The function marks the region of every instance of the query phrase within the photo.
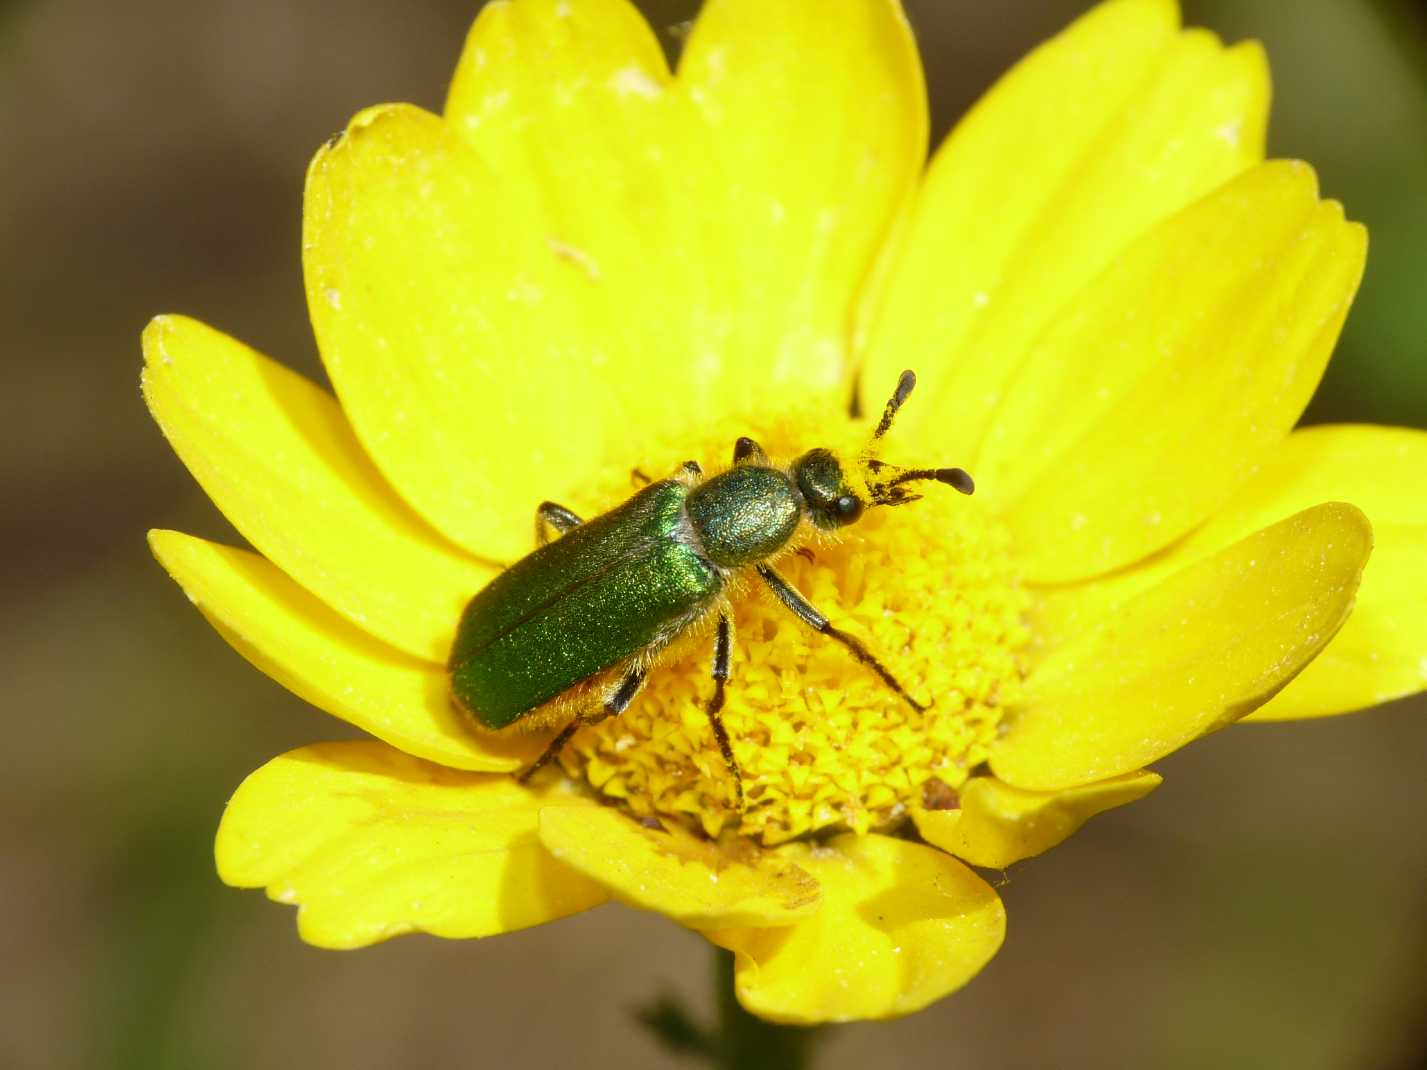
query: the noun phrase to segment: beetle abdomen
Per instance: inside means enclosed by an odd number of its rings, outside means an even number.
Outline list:
[[[615,509],[595,518],[512,565],[472,599],[464,612],[450,661],[453,697],[483,726],[493,729],[508,727],[530,711],[593,676],[665,640],[722,589],[722,576],[682,538],[682,505],[688,489],[671,481],[652,484]]]

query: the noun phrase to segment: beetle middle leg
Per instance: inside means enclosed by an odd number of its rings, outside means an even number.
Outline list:
[[[625,675],[618,686],[606,696],[600,708],[594,712],[579,714],[556,735],[538,759],[515,778],[518,782],[525,783],[540,769],[557,757],[574,733],[581,728],[598,724],[623,712],[641,689],[647,674],[639,668],[633,668]]]
[[[842,644],[862,663],[870,668],[912,709],[922,712],[930,707],[916,701],[873,653],[857,638],[837,628],[799,592],[768,565],[757,565],[757,572],[782,604],[815,630]]]
[[[712,673],[715,689],[706,707],[706,711],[716,742],[734,780],[738,809],[742,813],[745,803],[745,798],[740,769],[732,749],[730,739],[722,720],[721,712],[725,699],[725,686],[730,674],[731,649],[732,645],[731,624],[727,613],[719,615]]]
[[[543,547],[551,541],[551,528],[558,534],[563,535],[583,522],[579,516],[569,509],[551,501],[544,501],[537,507],[535,524],[537,545]]]

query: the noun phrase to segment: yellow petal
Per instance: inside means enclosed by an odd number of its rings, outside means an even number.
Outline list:
[[[1350,500],[1365,511],[1373,525],[1374,546],[1352,614],[1342,630],[1297,678],[1247,719],[1268,720],[1344,713],[1427,688],[1427,616],[1420,611],[1427,588],[1427,501],[1421,493],[1422,472],[1427,471],[1427,432],[1403,428],[1346,425],[1313,427],[1295,431],[1263,461],[1261,469],[1219,512],[1183,540],[1135,568],[1088,582],[1042,592],[1031,627],[1044,655],[1169,575],[1270,523],[1323,500]]]
[[[593,805],[574,797],[542,798],[506,777],[452,771],[404,755],[377,742],[316,744],[278,757],[249,776],[230,800],[217,835],[216,856],[220,877],[233,886],[266,888],[271,899],[299,905],[299,933],[308,943],[331,948],[354,948],[414,930],[448,938],[481,937],[532,926],[590,908],[606,899],[599,887],[555,861],[542,846],[537,835],[538,813],[545,806],[586,808]]]
[[[1347,617],[1373,540],[1367,518],[1353,506],[1332,502],[1301,512],[1186,568],[1128,601],[1121,609],[1050,654],[1026,679],[1024,700],[1011,712],[1008,731],[993,747],[991,765],[1000,778],[1021,788],[1050,791],[1108,778],[1146,765],[1197,737],[1246,715],[1278,692],[1328,643]]]
[[[720,347],[728,354],[726,374],[748,401],[763,400],[769,388],[787,384],[805,390],[842,385],[853,364],[847,349],[848,313],[892,221],[913,193],[925,157],[928,126],[925,89],[914,40],[897,0],[711,0],[702,10],[679,66],[679,86],[700,129],[692,139],[701,168],[700,208],[720,236],[718,259],[709,268],[722,274],[727,300]]]
[[[155,318],[144,333],[143,391],[151,411],[177,453],[213,501],[256,548],[326,604],[364,630],[412,654],[444,662],[464,603],[496,573],[494,567],[471,559],[449,546],[398,501],[362,452],[332,397],[308,381],[212,328],[181,316]]]
[[[585,355],[621,401],[606,417],[610,426],[634,429],[651,440],[704,417],[719,368],[701,357],[696,322],[706,317],[718,275],[708,271],[694,177],[686,164],[688,123],[679,121],[667,63],[645,19],[626,0],[497,0],[482,7],[467,40],[446,102],[445,117],[505,186],[528,191],[537,224],[567,265],[586,273],[588,285],[575,291],[580,337],[572,336],[567,361]],[[636,452],[626,463],[650,463]]]
[[[586,808],[552,808],[541,813],[540,836],[555,858],[605,887],[613,896],[631,905],[659,912],[689,927],[784,925],[816,913],[821,902],[818,884],[804,870],[783,855],[762,851],[746,841],[731,841],[722,845],[698,838],[679,827],[649,829],[609,807]]]
[[[917,405],[908,408],[898,433],[920,437],[919,448],[934,450],[936,459],[969,464],[1006,386],[1037,334],[1135,238],[1262,157],[1269,91],[1263,51],[1253,43],[1225,49],[1205,31],[1178,32],[1177,6],[1170,0],[1123,0],[1100,5],[1012,69],[961,122],[938,151],[879,296],[870,301],[864,397],[868,411],[878,411],[886,385],[905,365],[916,367],[924,384]]]
[[[892,0],[719,0],[705,5],[673,80],[646,25],[624,0],[520,0],[487,5],[472,32],[447,104],[447,116],[504,180],[533,190],[550,232],[596,275],[599,301],[586,320],[640,434],[652,442],[719,413],[764,399],[769,388],[796,386],[801,396],[842,387],[848,372],[847,311],[889,224],[915,184],[925,151],[926,115],[919,61],[901,10]]]
[[[960,809],[913,811],[918,830],[926,841],[977,866],[999,869],[1040,854],[1061,843],[1095,815],[1142,798],[1162,782],[1161,776],[1151,772],[1140,771],[1058,792],[1026,791],[986,776],[972,778],[960,789]]]
[[[1313,717],[1353,711],[1427,689],[1427,498],[1423,492],[1427,461],[1427,433],[1413,429],[1364,426],[1314,427],[1294,434],[1251,486],[1258,491],[1258,516],[1280,513],[1312,499],[1343,498],[1363,509],[1373,524],[1374,547],[1351,617],[1323,653],[1280,693],[1252,715],[1254,721]]]
[[[604,461],[601,428],[609,417],[609,400],[596,372],[606,354],[579,322],[580,294],[596,284],[581,265],[569,260],[529,203],[530,193],[501,182],[458,135],[438,118],[409,106],[387,106],[357,115],[341,138],[318,153],[309,170],[304,205],[304,264],[310,312],[325,365],[361,442],[404,497],[442,532],[481,555],[506,560],[528,553],[534,505],[585,483]]]
[[[259,555],[170,531],[152,531],[149,540],[155,556],[226,640],[251,663],[300,697],[409,754],[461,769],[509,773],[537,757],[544,741],[525,736],[500,741],[476,736],[450,703],[448,679],[442,666],[406,655],[373,638],[338,616]]]
[[[1182,535],[1228,499],[1291,428],[1318,383],[1362,274],[1366,236],[1360,226],[1343,222],[1340,205],[1318,201],[1314,176],[1306,165],[1273,161],[1235,180],[1137,243],[1036,343],[988,437],[977,483],[1003,507],[1028,579],[1058,583],[1104,572],[1137,560]]]
[[[1005,926],[1005,911],[994,891],[971,870],[947,855],[926,846],[879,835],[844,835],[825,845],[790,844],[777,853],[813,874],[824,890],[824,904],[816,915],[784,929],[725,929],[705,934],[715,943],[735,952],[735,982],[738,999],[748,1011],[775,1021],[802,1024],[897,1017],[918,1010],[961,987],[982,969],[1002,944]]]

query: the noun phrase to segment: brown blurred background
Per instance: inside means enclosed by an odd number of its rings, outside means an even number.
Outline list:
[[[409,936],[361,953],[322,953],[297,942],[290,910],[221,886],[211,869],[211,836],[226,796],[248,771],[285,748],[344,734],[231,653],[147,556],[142,533],[156,524],[232,539],[146,417],[137,391],[139,328],[157,311],[193,313],[311,374],[320,376],[303,304],[298,249],[301,177],[312,150],[364,104],[405,99],[437,109],[475,5],[472,0],[334,2],[14,0],[0,4],[0,248],[9,259],[0,293],[3,344],[0,677],[7,739],[0,812],[0,1066],[195,1068],[274,1066],[660,1066],[672,1062],[630,1018],[630,1007],[666,990],[707,1009],[707,955],[700,941],[661,919],[614,906],[535,931],[472,944]],[[1411,701],[1369,714],[1301,725],[1231,729],[1161,764],[1168,783],[1143,804],[1100,818],[1066,848],[1015,868],[1002,890],[1012,916],[1006,950],[966,992],[901,1023],[844,1028],[825,1043],[823,1067],[1267,1067],[1403,1069],[1427,1067],[1427,706]],[[1186,0],[1187,20],[1267,42],[1277,78],[1272,151],[1313,160],[1327,190],[1373,231],[1369,275],[1311,419],[1427,423],[1427,15],[1415,4],[1355,0]],[[940,133],[1008,62],[1088,5],[1073,2],[912,0]],[[691,16],[694,0],[646,3],[661,28]]]

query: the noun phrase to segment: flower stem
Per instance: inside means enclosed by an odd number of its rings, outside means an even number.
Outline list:
[[[700,1023],[676,996],[666,994],[634,1009],[634,1016],[667,1051],[685,1058],[698,1060],[718,1070],[808,1070],[813,1064],[814,1047],[824,1032],[819,1028],[781,1025],[763,1020],[743,1009],[735,995],[733,954],[715,947],[713,976],[717,1017],[712,1024]]]
[[[816,1028],[782,1025],[764,1020],[746,1011],[736,999],[734,984],[734,955],[730,952],[714,947],[715,957],[714,979],[718,1013],[718,1031],[712,1055],[714,1064],[724,1070],[805,1070],[813,1065],[813,1049],[822,1032]]]

